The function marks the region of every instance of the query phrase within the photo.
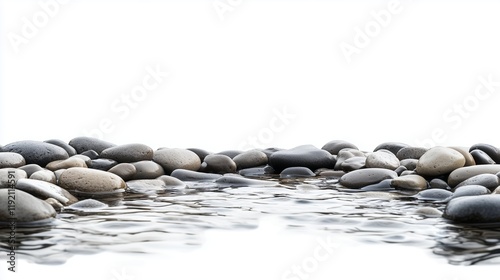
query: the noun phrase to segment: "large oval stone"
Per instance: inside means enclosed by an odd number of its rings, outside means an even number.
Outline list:
[[[497,163],[500,163],[500,149],[492,145],[483,143],[479,143],[470,147],[469,152],[471,152],[475,150],[480,150],[487,154],[491,159]]]
[[[419,174],[423,176],[437,176],[446,174],[465,165],[465,159],[463,155],[459,152],[453,149],[444,147],[435,147],[430,149],[424,154],[420,158],[417,164],[416,171]]]
[[[112,192],[121,189],[125,189],[126,185],[122,178],[112,173],[95,169],[75,167],[66,170],[62,173],[59,179],[59,185],[63,188],[70,191],[74,191],[91,193],[108,192]]]
[[[367,169],[362,169],[353,171],[346,174],[341,177],[339,181],[340,184],[348,188],[360,188],[378,183],[386,179],[393,179],[398,177],[397,173],[393,171],[388,169],[378,168],[369,168]]]
[[[17,153],[22,155],[26,162],[26,164],[37,164],[43,167],[44,166],[53,161],[66,159],[69,157],[67,152],[62,148],[58,146],[52,144],[39,141],[25,140],[11,143],[3,147],[3,151]]]
[[[319,168],[334,168],[336,161],[334,156],[325,150],[319,149],[311,145],[303,145],[288,150],[284,150],[278,151],[272,154],[269,159],[269,165],[273,167],[277,172],[280,172],[286,168],[291,167],[299,166],[308,168],[312,170],[315,170]]]
[[[483,223],[500,222],[500,195],[493,195],[468,196],[455,198],[448,202],[444,212],[443,217],[457,222],[466,223]]]
[[[13,218],[15,218],[17,222],[29,222],[41,220],[57,216],[56,212],[52,206],[44,201],[37,198],[32,195],[21,190],[0,189],[0,206],[0,221],[8,221]],[[14,191],[15,199],[15,211],[10,212],[7,206],[9,199],[8,196],[12,195]],[[14,200],[11,196],[10,201]]]
[[[24,158],[21,154],[10,152],[0,152],[0,169],[3,168],[15,168],[20,167],[26,164],[26,162]]]
[[[200,171],[204,172],[220,174],[232,173],[236,172],[237,166],[235,162],[228,156],[220,154],[212,154],[207,156],[206,156],[202,164],[201,163]]]
[[[99,154],[104,150],[108,148],[113,147],[116,145],[114,144],[97,138],[81,136],[83,137],[77,137],[70,140],[69,145],[73,147],[79,155],[80,153],[87,151],[92,150],[98,153]]]
[[[172,148],[165,148],[154,151],[153,160],[154,161],[162,166],[165,172],[165,174],[169,175],[176,169],[184,169],[196,171],[201,167],[201,161],[197,154],[191,151],[186,149]]]
[[[136,170],[136,172],[133,178],[134,179],[154,179],[166,174],[162,166],[155,162],[151,160],[143,160],[145,161],[141,161],[132,163],[134,166]]]
[[[0,169],[0,188],[8,188],[9,186],[9,180],[10,180],[14,179],[8,175],[13,174],[15,179],[15,180],[24,179],[28,177],[26,171],[22,170],[23,169],[7,168],[2,168],[4,169]]]
[[[491,174],[481,174],[472,177],[462,182],[455,187],[455,189],[457,189],[463,186],[472,185],[479,185],[483,186],[487,188],[491,191],[494,191],[500,184],[500,179],[497,175]]]
[[[247,151],[235,156],[233,160],[236,164],[238,169],[243,169],[260,166],[265,165],[268,163],[268,159],[267,155],[263,152],[259,150],[254,149],[254,150]]]
[[[382,149],[381,149],[377,151],[369,154],[366,158],[366,160],[365,164],[367,168],[383,168],[393,170],[397,169],[400,165],[400,161],[399,160],[393,153],[388,150]]]
[[[450,173],[448,177],[448,183],[451,187],[455,187],[458,184],[474,176],[482,174],[495,174],[500,172],[500,164],[495,164],[493,165],[480,165],[470,166],[459,168]]]
[[[428,185],[427,181],[422,176],[414,174],[409,175],[401,176],[392,180],[391,185],[394,187],[402,189],[412,190],[416,190],[418,191],[426,189]]]
[[[100,154],[100,158],[105,158],[112,159],[120,163],[128,163],[146,160],[153,160],[153,149],[146,145],[142,144],[135,143],[133,144],[129,144],[116,146],[103,150]]]

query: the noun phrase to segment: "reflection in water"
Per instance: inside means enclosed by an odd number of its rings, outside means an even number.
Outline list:
[[[409,198],[409,194],[390,192],[348,192],[335,190],[336,179],[316,179],[282,180],[278,186],[251,186],[234,188],[209,182],[193,182],[187,190],[150,194],[125,194],[121,199],[101,200],[112,206],[108,208],[89,211],[66,209],[58,214],[58,218],[47,224],[19,227],[17,232],[18,252],[23,258],[39,264],[63,264],[74,255],[106,252],[145,253],[160,253],[171,248],[189,248],[203,244],[203,232],[208,229],[246,229],[257,228],[260,217],[269,216],[278,217],[284,221],[290,230],[309,231],[321,231],[347,234],[359,242],[380,244],[391,243],[410,245],[431,250],[438,256],[446,257],[451,264],[469,265],[481,262],[500,263],[500,226],[476,227],[451,224],[443,218],[426,218],[413,213],[421,207],[430,206],[443,210],[444,205],[418,201]],[[8,236],[8,228],[0,228],[0,236]],[[1,249],[7,249],[6,240],[0,240]]]

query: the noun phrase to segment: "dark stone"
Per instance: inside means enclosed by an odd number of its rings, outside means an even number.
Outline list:
[[[341,150],[336,157],[336,163],[334,167],[334,170],[342,170],[342,163],[350,158],[357,157],[365,157],[366,159],[366,155],[362,152],[358,150],[354,149],[347,148],[342,150]]]
[[[288,150],[284,150],[273,153],[269,159],[269,165],[273,167],[278,173],[289,167],[293,167],[297,166],[306,167],[312,170],[315,170],[319,168],[334,168],[336,162],[335,157],[328,152],[324,150],[319,149],[311,145],[303,145]]]
[[[232,160],[229,156],[221,154],[215,154],[206,156],[204,161],[201,165],[200,171],[204,172],[220,174],[231,173],[235,173],[237,169],[236,163]]]
[[[448,190],[451,189],[446,181],[442,179],[436,178],[434,178],[429,182],[430,188],[437,189],[444,189]]]
[[[215,180],[223,176],[219,174],[214,174],[195,171],[183,169],[177,169],[172,172],[170,176],[180,179],[182,181],[208,181]]]
[[[472,177],[458,184],[455,188],[456,189],[468,185],[480,185],[485,187],[489,189],[490,191],[494,191],[500,184],[500,179],[497,175],[491,174],[481,174]]]
[[[280,178],[289,178],[308,177],[313,177],[317,175],[308,168],[304,167],[290,167],[285,169],[280,173]]]
[[[464,196],[474,196],[490,194],[491,192],[490,190],[483,186],[477,185],[468,185],[459,188],[454,191],[453,195],[453,199]]]
[[[243,169],[239,170],[238,174],[249,177],[259,177],[271,174],[274,174],[275,172],[273,168],[269,166],[264,166],[266,167],[256,167]]]
[[[399,176],[401,176],[402,173],[406,171],[408,171],[408,169],[404,166],[400,166],[394,170],[398,175]]]
[[[489,144],[479,143],[480,144],[476,144],[470,147],[469,152],[473,151],[474,150],[480,150],[486,153],[491,159],[495,161],[495,163],[500,163],[500,149],[494,146]]]
[[[356,156],[344,160],[341,164],[341,169],[346,172],[348,172],[360,169],[365,168],[366,158],[367,157],[361,156]]]
[[[85,152],[83,151],[93,150],[97,152],[99,154],[104,150],[115,146],[115,144],[110,143],[100,139],[96,138],[81,136],[83,137],[77,137],[72,139],[68,144],[74,148],[78,154]]]
[[[496,163],[488,154],[481,150],[477,149],[475,150],[470,151],[470,153],[473,157],[476,163],[476,165],[487,164],[494,164]]]
[[[157,163],[153,161],[147,160],[143,160],[145,161],[141,161],[133,163],[131,163],[135,166],[136,172],[133,178],[133,179],[137,180],[138,179],[155,179],[165,174],[163,167]]]
[[[385,179],[378,183],[369,185],[361,188],[361,190],[366,191],[388,191],[395,190],[395,188],[393,188],[391,183],[392,181],[392,179]]]
[[[57,160],[61,160],[69,158],[68,153],[62,148],[58,146],[52,144],[39,141],[25,140],[11,143],[3,147],[3,151],[8,152],[12,152],[20,154],[25,158],[26,164],[37,164],[43,167],[50,162]]]
[[[83,152],[80,154],[86,156],[91,160],[98,159],[99,155],[96,151],[92,150],[88,150]]]
[[[129,163],[141,161],[146,160],[153,160],[153,149],[147,145],[135,143],[133,144],[128,144],[111,147],[104,150],[100,153],[100,157],[114,160],[120,163]]]
[[[267,148],[261,151],[264,152],[267,156],[268,158],[274,153],[278,151],[284,150],[283,149],[277,148]]]
[[[397,158],[400,160],[410,159],[414,159],[418,160],[428,149],[421,147],[402,147],[396,154]]]
[[[57,139],[51,139],[49,140],[43,141],[60,147],[64,149],[68,153],[69,157],[70,157],[77,154],[75,149],[71,146],[65,142],[61,140]]]
[[[236,156],[242,153],[243,153],[243,151],[237,150],[225,150],[227,151],[223,151],[215,154],[222,155],[223,155],[227,156],[232,159]]]
[[[343,149],[348,148],[354,149],[358,150],[358,147],[351,143],[343,140],[332,140],[324,145],[321,149],[328,151],[330,154],[334,155],[338,155],[338,152]]]
[[[17,168],[23,170],[27,173],[27,177],[29,177],[34,173],[38,171],[40,171],[44,170],[43,168],[36,164],[30,164]]]
[[[189,150],[195,153],[199,157],[201,162],[203,162],[206,156],[210,155],[211,153],[205,150],[197,148],[189,148],[186,150]]]
[[[443,217],[456,222],[465,223],[485,223],[500,222],[500,195],[482,195],[478,196],[471,196],[455,198],[450,201],[447,205],[444,212]]]
[[[125,181],[132,180],[137,172],[136,168],[133,164],[129,163],[120,163],[109,169],[108,172],[112,173],[119,176],[120,177]]]
[[[90,168],[105,171],[107,171],[118,164],[119,163],[115,161],[110,159],[93,159],[95,160],[91,160],[91,165],[88,167]]]
[[[398,177],[396,172],[388,169],[378,168],[371,168],[367,169],[362,169],[353,171],[346,174],[341,177],[339,181],[340,184],[348,188],[354,188],[358,189],[366,186],[376,184],[386,179],[393,179]]]
[[[379,150],[384,149],[388,150],[391,152],[395,155],[399,152],[398,151],[404,148],[409,147],[409,145],[403,143],[397,142],[386,142],[377,146],[374,150],[374,152]]]
[[[406,167],[408,171],[409,170],[415,170],[417,165],[418,161],[417,159],[402,159],[404,160],[400,160],[400,165]]]
[[[444,201],[449,198],[452,197],[453,193],[451,191],[443,189],[428,189],[421,191],[414,196],[415,197],[420,200],[431,201]]]

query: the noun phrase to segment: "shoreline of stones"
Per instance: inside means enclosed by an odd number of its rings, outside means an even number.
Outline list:
[[[0,147],[0,224],[10,222],[14,217],[17,222],[32,222],[52,218],[65,208],[78,209],[108,207],[105,203],[90,199],[79,200],[86,197],[113,195],[125,192],[146,193],[182,189],[191,181],[205,181],[232,187],[279,185],[277,181],[255,179],[250,177],[275,175],[281,178],[339,178],[332,188],[356,191],[409,191],[415,193],[415,198],[446,205],[443,217],[454,222],[465,223],[500,223],[500,178],[500,149],[490,144],[477,144],[470,147],[436,147],[430,148],[414,147],[398,142],[388,142],[380,144],[371,152],[361,151],[352,143],[341,140],[334,140],[325,144],[321,149],[311,145],[304,145],[289,149],[268,148],[245,151],[230,150],[217,153],[210,153],[202,149],[161,148],[154,150],[149,146],[137,143],[120,145],[89,137],[76,137],[67,143],[57,139],[42,141],[27,140],[14,142]],[[442,212],[433,208],[426,208],[420,213],[440,216]],[[7,205],[13,199],[16,211],[10,211]],[[11,182],[15,181],[15,191]]]

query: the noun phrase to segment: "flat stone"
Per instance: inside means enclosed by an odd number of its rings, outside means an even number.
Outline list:
[[[448,202],[444,212],[443,217],[450,220],[461,223],[485,223],[500,222],[500,195],[481,195],[479,196],[470,196],[455,198]]]
[[[52,161],[59,160],[67,159],[69,157],[67,152],[62,148],[58,146],[52,144],[39,141],[25,140],[11,143],[3,147],[3,152],[12,152],[17,153],[22,155],[25,160],[26,164],[37,164],[43,167]]]
[[[374,152],[375,152],[382,149],[388,150],[395,155],[397,154],[397,152],[403,148],[410,147],[410,146],[404,143],[396,142],[386,142],[377,146],[374,150]]]
[[[296,178],[309,177],[313,177],[317,175],[308,168],[304,167],[290,167],[285,169],[280,173],[280,178]]]
[[[496,163],[500,163],[500,149],[492,145],[483,143],[479,143],[470,147],[469,152],[471,152],[474,150],[480,150],[484,152]]]
[[[486,164],[494,164],[496,163],[488,154],[481,150],[477,149],[476,150],[472,150],[470,153],[473,157],[477,165]]]
[[[153,160],[153,153],[154,153],[152,148],[146,145],[142,144],[135,143],[133,144],[129,144],[116,146],[108,148],[104,150],[100,154],[100,158],[106,158],[114,160],[120,163],[129,163],[141,161],[146,160]]]
[[[391,170],[395,170],[396,169],[400,166],[400,162],[398,158],[391,152],[388,150],[382,149],[380,149],[375,152],[369,154],[366,158],[366,162],[365,164],[367,168],[383,168]]]
[[[179,179],[182,181],[213,181],[217,179],[222,177],[223,176],[219,174],[215,174],[200,172],[190,170],[182,169],[175,169],[171,174],[171,176]]]
[[[94,169],[86,168],[75,167],[64,170],[59,179],[59,185],[63,188],[70,191],[75,191],[88,193],[111,192],[122,189],[125,189],[126,185],[122,178],[112,173]]]
[[[500,164],[496,164],[492,165],[478,165],[459,168],[450,173],[448,177],[448,183],[450,187],[454,187],[460,183],[474,176],[482,174],[495,174],[500,172]]]
[[[90,168],[105,171],[107,171],[118,164],[115,160],[103,158],[98,158],[100,159],[95,159],[91,160],[91,163],[89,167]]]
[[[291,167],[297,166],[306,167],[312,170],[315,170],[319,168],[335,168],[336,158],[327,151],[319,149],[311,145],[303,145],[288,150],[284,150],[276,152],[271,155],[269,159],[269,165],[273,167],[277,172],[280,172],[286,168]]]
[[[231,173],[235,173],[237,169],[236,163],[228,156],[220,154],[213,154],[205,157],[204,162],[201,164],[200,171],[204,172],[220,174]]]
[[[125,181],[132,180],[134,177],[136,173],[136,168],[133,164],[129,163],[120,163],[109,169],[108,172],[115,174],[122,178]]]
[[[136,170],[136,172],[133,178],[133,179],[137,180],[138,179],[154,179],[160,176],[165,175],[165,172],[162,166],[155,162],[150,160],[143,160],[145,161],[141,161],[132,163],[134,166]]]
[[[233,160],[236,164],[238,170],[243,169],[254,167],[262,166],[267,164],[268,162],[268,158],[266,154],[260,150],[254,149],[255,150],[250,150],[237,155],[233,158]]]
[[[421,191],[414,196],[415,197],[420,200],[429,201],[444,201],[452,197],[453,193],[450,191],[443,189],[427,189]]]
[[[12,168],[2,168],[4,169],[0,169],[0,188],[8,188],[9,186],[9,182],[10,180],[14,180],[16,181],[20,179],[25,179],[27,178],[27,174],[24,170],[20,169]],[[13,171],[14,178],[13,179],[11,175],[9,178],[9,171]]]
[[[96,138],[83,136],[81,137],[77,137],[70,140],[69,145],[73,147],[76,151],[79,155],[80,154],[86,151],[92,150],[99,154],[104,150],[115,146],[115,144]]]
[[[53,198],[57,200],[64,205],[72,204],[78,201],[78,199],[72,195],[66,190],[54,184],[47,182],[38,180],[30,179],[19,179],[17,182],[16,188],[24,191],[42,199]]]
[[[29,175],[29,179],[37,180],[42,181],[48,182],[54,184],[58,183],[57,182],[57,179],[54,173],[54,172],[44,169],[46,170],[41,170],[34,173],[30,176]]]
[[[393,179],[391,183],[392,186],[396,188],[410,190],[416,190],[418,191],[426,189],[428,185],[427,181],[422,176],[418,175],[407,175],[399,177]]]
[[[490,190],[483,186],[477,185],[467,185],[456,189],[453,194],[453,199],[464,196],[473,196],[490,194],[491,192]]]
[[[392,179],[385,179],[378,183],[369,185],[361,188],[362,191],[371,191],[369,192],[376,191],[389,191],[394,190],[393,186],[391,185]]]
[[[343,162],[341,164],[341,169],[346,172],[350,172],[356,170],[361,169],[366,167],[366,159],[368,159],[364,156],[356,156],[343,160]]]
[[[239,175],[233,174],[226,174],[219,178],[220,179],[215,180],[216,183],[222,185],[226,185],[229,187],[236,187],[257,186],[274,186],[278,185],[278,182],[265,180],[261,180],[245,178]]]
[[[328,151],[330,154],[334,155],[338,155],[339,151],[346,148],[358,150],[358,147],[351,143],[343,140],[332,140],[324,145],[321,149],[324,150]]]
[[[64,149],[67,153],[69,157],[73,156],[77,154],[75,149],[67,143],[61,140],[57,139],[51,139],[49,140],[43,141],[60,147]]]
[[[428,149],[427,148],[419,147],[403,147],[405,148],[401,148],[397,153],[396,156],[399,160],[410,159],[414,159],[418,160]]]
[[[17,153],[9,152],[0,152],[0,169],[3,168],[15,168],[20,167],[26,164],[26,162],[24,158],[21,154]]]
[[[419,160],[417,164],[416,171],[419,174],[423,176],[437,176],[446,174],[451,172],[456,169],[463,167],[465,164],[465,159],[463,155],[459,152],[453,149],[444,147],[435,147],[428,150]]]
[[[0,205],[4,206],[0,208],[0,220],[5,222],[15,218],[17,222],[31,222],[51,218],[56,216],[56,213],[53,207],[49,204],[42,200],[41,200],[30,194],[18,189],[14,190],[10,190],[10,194],[8,189],[0,189]],[[12,196],[12,191],[14,191],[15,199],[15,211],[10,212],[6,206],[8,203],[8,195]]]
[[[458,184],[455,188],[456,189],[457,189],[463,186],[470,185],[479,185],[483,186],[487,188],[491,191],[494,191],[499,185],[500,187],[500,179],[497,175],[491,174],[481,174],[469,178]]]
[[[173,170],[180,169],[184,169],[196,171],[200,168],[201,164],[200,159],[197,154],[189,150],[184,149],[172,148],[157,150],[154,153],[153,160],[162,166],[164,170],[167,175],[171,174]]]
[[[61,169],[67,169],[73,167],[82,167],[86,168],[88,167],[85,161],[81,158],[74,156],[64,160],[59,160],[53,161],[47,164],[46,168],[52,171],[58,170]]]
[[[475,161],[473,157],[469,152],[469,148],[467,147],[452,146],[448,148],[450,148],[455,150],[461,153],[464,157],[466,161],[465,165],[463,166],[471,166],[476,165]]]
[[[353,171],[346,174],[341,177],[339,181],[340,184],[348,188],[353,188],[358,189],[366,186],[375,184],[380,182],[386,179],[393,179],[397,177],[397,173],[389,169],[377,168],[368,168],[366,169],[362,169]]]

